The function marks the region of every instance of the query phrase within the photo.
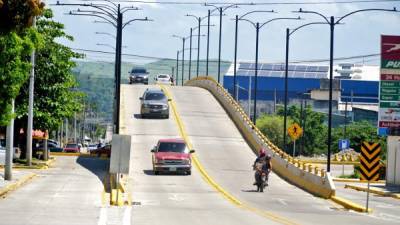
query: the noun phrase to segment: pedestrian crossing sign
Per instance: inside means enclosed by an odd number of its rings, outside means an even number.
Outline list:
[[[288,129],[288,133],[290,137],[294,140],[297,140],[303,133],[303,129],[296,123],[292,124]]]

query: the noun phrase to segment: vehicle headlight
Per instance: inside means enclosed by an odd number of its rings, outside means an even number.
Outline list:
[[[133,78],[137,77],[134,75],[129,76],[132,78]]]
[[[168,105],[163,105],[162,108],[163,109],[165,110],[168,109]]]
[[[162,159],[157,159],[155,160],[157,164],[165,164],[165,161]]]
[[[183,160],[183,164],[190,164],[190,159],[183,159],[182,162]]]
[[[148,79],[148,76],[143,76],[143,79]]]
[[[143,107],[146,108],[150,108],[150,104],[143,104]]]

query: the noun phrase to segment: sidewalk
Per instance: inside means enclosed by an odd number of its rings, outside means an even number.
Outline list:
[[[23,170],[13,170],[13,176],[11,181],[4,180],[4,169],[0,169],[0,197],[17,188],[27,182],[35,176],[36,174],[33,173],[29,171]]]

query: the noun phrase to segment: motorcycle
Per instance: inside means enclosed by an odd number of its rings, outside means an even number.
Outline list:
[[[257,192],[263,192],[264,189],[267,185],[267,174],[265,172],[257,171],[256,172],[255,176],[256,180]]]

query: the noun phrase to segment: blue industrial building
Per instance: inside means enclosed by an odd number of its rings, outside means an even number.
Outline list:
[[[340,64],[334,68],[334,78],[335,76],[334,88],[340,91],[340,98],[339,102],[345,102],[345,101],[363,104],[378,104],[379,76],[379,67],[373,67],[359,66],[351,64]],[[310,98],[310,92],[313,90],[327,90],[329,87],[329,67],[325,65],[305,65],[291,64],[289,66],[288,93],[289,99]],[[283,102],[284,98],[284,86],[285,64],[277,64],[263,63],[259,64],[258,77],[258,84],[257,99],[263,101],[272,101]],[[248,100],[248,95],[249,83],[251,86],[251,100],[254,96],[254,72],[255,64],[251,63],[240,63],[237,67],[237,76],[238,100]],[[233,94],[233,65],[223,79],[224,88]]]

